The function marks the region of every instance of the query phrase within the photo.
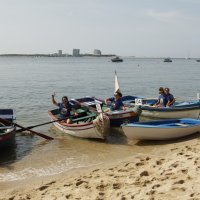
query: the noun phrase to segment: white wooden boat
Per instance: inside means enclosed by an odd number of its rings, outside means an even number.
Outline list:
[[[87,107],[82,107],[76,110],[76,111],[79,115],[80,116],[73,118],[72,116],[72,123],[67,125],[66,120],[54,122],[55,127],[65,133],[76,137],[85,138],[95,138],[104,139],[106,136],[109,126],[109,119],[104,116],[104,115],[100,117],[101,116],[96,113],[91,111],[89,111]],[[52,121],[58,120],[59,118],[59,109],[56,109],[48,111],[48,114]],[[103,121],[102,119],[103,116]]]
[[[179,101],[175,102],[173,106],[169,107],[158,107],[152,106],[155,104],[156,100],[157,99],[150,98],[152,99],[139,98],[135,98],[135,103],[133,100],[130,104],[133,106],[136,105],[140,105],[143,113],[140,115],[149,118],[168,119],[188,118],[199,119],[200,117],[200,98],[198,93],[197,95],[197,100],[189,101]]]
[[[140,122],[125,124],[121,125],[124,133],[127,137],[128,139],[147,140],[165,140],[183,137],[200,131],[200,120],[198,120],[187,118],[184,118],[180,119],[162,120],[152,121]]]
[[[142,105],[142,116],[150,118],[169,119],[185,118],[189,118],[198,119],[200,115],[200,101],[190,101],[186,102],[177,102],[171,107],[155,107],[147,104]]]

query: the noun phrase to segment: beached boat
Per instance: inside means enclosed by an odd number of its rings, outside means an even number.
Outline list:
[[[110,60],[113,62],[123,62],[123,59],[118,57],[118,56],[115,57]]]
[[[145,117],[151,118],[168,119],[188,118],[198,119],[200,116],[200,101],[196,100],[197,101],[187,101],[175,102],[173,106],[169,107],[158,107],[152,106],[154,102],[153,101],[153,100],[144,100],[145,104],[143,104],[141,105],[142,113],[141,115]]]
[[[191,119],[189,118],[184,118],[180,119],[162,120],[154,121],[150,121],[133,123],[125,124],[122,125],[122,129],[124,133],[129,139],[146,140],[164,140],[178,138],[186,136],[200,131],[200,120]]]
[[[170,58],[166,58],[165,57],[164,62],[172,62],[172,59]]]
[[[197,96],[197,100],[189,101],[176,101],[173,106],[169,107],[158,107],[152,106],[156,103],[157,99],[155,98],[142,98],[134,96],[124,96],[123,99],[123,103],[128,106],[131,107],[131,106],[140,105],[142,110],[141,116],[149,118],[168,119],[188,118],[191,118],[196,119],[200,118],[200,101],[198,95]]]
[[[173,105],[175,106],[169,107],[162,107],[146,106],[142,106],[142,116],[152,118],[169,119],[184,118],[186,117],[191,118],[198,119],[200,115],[200,103],[199,101],[193,102],[178,102]]]
[[[124,110],[116,110],[103,113],[105,114],[109,117],[110,121],[110,126],[113,127],[120,127],[122,123],[138,122],[141,111],[139,107],[128,107]],[[70,101],[74,104],[77,103],[81,103],[81,104],[86,106],[90,108],[91,111],[97,112],[96,107],[96,103],[100,104],[103,112],[108,108],[106,104],[105,105],[104,100],[93,97],[84,97],[82,98],[77,99],[73,99]]]
[[[0,121],[0,148],[3,148],[12,146],[14,143],[15,136],[16,132],[16,127],[13,125],[7,124],[3,122]],[[0,109],[0,118],[1,119],[5,119],[11,121],[11,122],[15,119],[15,115],[12,109]]]
[[[81,106],[80,107],[76,109],[76,113],[78,113],[78,117],[72,117],[72,123],[67,125],[66,121],[58,121],[53,123],[57,128],[63,132],[76,137],[85,138],[96,138],[103,139],[105,138],[107,133],[108,133],[109,124],[109,120],[106,116],[102,115],[98,115],[98,113],[90,111],[87,107]],[[52,121],[58,120],[59,118],[59,109],[56,109],[48,111],[48,114]],[[74,110],[71,114],[73,115]],[[72,103],[71,100],[70,103]]]

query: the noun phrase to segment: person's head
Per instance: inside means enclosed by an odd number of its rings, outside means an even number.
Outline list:
[[[166,87],[164,90],[166,94],[168,94],[170,90],[168,90],[170,89]]]
[[[67,96],[63,96],[62,98],[62,102],[65,104],[69,103],[68,102],[68,97]]]
[[[114,93],[115,100],[116,99],[118,99],[122,97],[122,93],[118,91]]]
[[[165,88],[161,87],[159,89],[159,94],[164,94],[164,89]]]

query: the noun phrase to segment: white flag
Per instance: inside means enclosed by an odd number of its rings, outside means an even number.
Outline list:
[[[116,70],[115,73],[115,83],[114,94],[116,92],[120,92],[121,93],[119,86],[117,74]]]

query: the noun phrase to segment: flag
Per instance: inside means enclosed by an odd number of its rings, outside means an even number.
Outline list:
[[[114,79],[115,84],[114,93],[119,92],[121,93],[119,86],[118,77],[117,76],[117,72],[115,70],[115,81]]]

